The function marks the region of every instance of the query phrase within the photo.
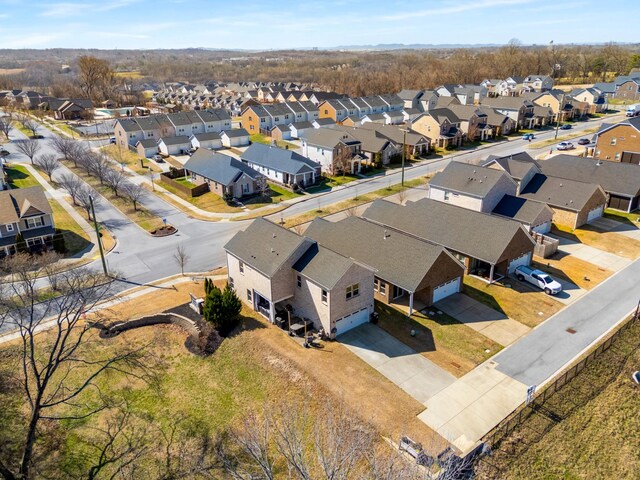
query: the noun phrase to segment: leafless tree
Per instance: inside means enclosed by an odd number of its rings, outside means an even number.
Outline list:
[[[352,205],[344,210],[345,215],[348,217],[353,217],[357,216],[358,206],[356,205]]]
[[[408,192],[406,188],[404,188],[400,190],[397,195],[399,201],[401,205],[404,205],[406,201],[408,196]]]
[[[60,165],[56,154],[48,153],[39,156],[34,159],[34,165],[47,174],[50,182],[54,171],[58,169]]]
[[[71,159],[71,155],[72,156],[77,143],[76,141],[71,139],[58,136],[54,136],[50,138],[49,142],[52,148],[64,159]]]
[[[188,261],[190,257],[184,245],[180,244],[176,248],[176,250],[173,256],[174,260],[181,270],[181,275],[184,275],[184,270]]]
[[[265,176],[260,176],[256,181],[256,188],[258,193],[264,198],[268,198],[270,193],[270,187],[267,180]]]
[[[65,174],[61,176],[58,182],[61,187],[71,196],[74,205],[78,205],[77,201],[79,192],[83,188],[84,184],[77,176],[70,174]]]
[[[37,131],[39,127],[39,123],[29,116],[27,115],[21,115],[18,119],[24,128],[32,132],[32,137],[35,137],[37,135]]]
[[[9,114],[4,115],[6,116],[1,116],[0,119],[0,131],[5,137],[7,141],[9,140],[9,136],[11,131],[13,128],[13,119],[11,115]]]
[[[108,156],[101,152],[97,154],[92,155],[91,158],[90,172],[93,176],[99,180],[101,185],[103,184],[109,172],[112,168],[112,163],[108,157]]]
[[[347,148],[341,148],[334,156],[332,168],[332,175],[335,175],[340,172],[343,176],[348,173],[350,173],[351,162],[353,157],[351,150]]]
[[[91,204],[93,200],[94,208],[99,202],[101,197],[98,196],[93,188],[85,184],[81,183],[79,187],[75,193],[75,200],[76,204],[85,210],[88,220],[91,221],[92,220],[91,213]]]
[[[30,159],[31,163],[33,163],[33,159],[40,150],[41,146],[39,141],[34,139],[27,139],[27,140],[16,142],[16,148],[26,156]]]
[[[78,60],[80,86],[85,96],[89,97],[93,100],[102,100],[109,97],[116,82],[116,78],[108,62],[104,60],[91,56],[81,56]]]
[[[72,143],[68,153],[68,159],[72,161],[75,167],[79,167],[83,168],[87,171],[87,165],[91,164],[87,159],[88,156],[92,154],[91,150],[88,144],[86,144],[72,140]]]
[[[85,320],[85,313],[113,294],[113,280],[80,267],[56,274],[58,295],[39,303],[38,277],[43,276],[42,258],[17,254],[4,261],[3,267],[13,275],[14,282],[0,284],[0,311],[4,313],[4,322],[16,330],[19,336],[20,380],[27,408],[24,431],[15,455],[0,458],[0,474],[6,480],[33,479],[34,460],[41,437],[40,425],[44,422],[51,423],[88,418],[107,407],[107,401],[96,387],[96,380],[108,371],[118,371],[130,375],[144,371],[139,351],[125,350],[114,352],[92,348],[96,330],[92,327],[93,323]],[[98,395],[85,395],[91,389]]]
[[[137,184],[132,182],[125,182],[121,189],[123,194],[132,204],[135,210],[137,210],[137,206],[141,199],[145,196],[147,191],[141,184]]]
[[[115,196],[119,196],[119,190],[122,185],[126,182],[126,177],[124,173],[119,170],[110,169],[105,177],[105,183],[113,192]]]

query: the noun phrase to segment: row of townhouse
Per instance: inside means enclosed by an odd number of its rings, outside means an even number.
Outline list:
[[[134,147],[140,140],[159,139],[164,137],[189,136],[200,133],[219,132],[232,129],[231,117],[224,109],[188,111],[169,114],[160,114],[143,117],[140,116],[117,120],[114,127],[114,133],[117,144],[123,148]]]
[[[320,112],[317,105],[309,101],[297,101],[295,102],[289,102],[269,104],[249,104],[243,111],[241,115],[241,126],[251,134],[260,133],[270,135],[274,127],[284,125],[298,124],[302,122],[313,122],[320,118]]]
[[[398,95],[394,94],[389,94],[385,95],[379,95],[353,98],[347,97],[339,99],[329,99],[324,101],[317,106],[320,114],[320,118],[330,118],[336,122],[342,122],[349,118],[361,119],[368,116],[396,112],[401,113],[404,109],[404,103]],[[398,117],[402,120],[402,116]]]
[[[158,92],[151,99],[167,111],[176,110],[178,105],[184,108],[182,109],[193,110],[220,109],[224,109],[232,115],[238,115],[245,100],[245,96],[222,93],[218,94],[184,93]]]
[[[485,79],[479,85],[486,88],[488,96],[518,96],[524,93],[539,92],[547,91],[553,89],[554,85],[554,81],[549,75],[530,75],[525,77],[519,76],[511,76],[504,79]]]

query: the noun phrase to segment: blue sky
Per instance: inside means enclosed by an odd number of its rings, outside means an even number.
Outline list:
[[[505,43],[514,37],[528,44],[603,42],[640,42],[637,24],[640,14],[640,0],[618,0],[610,11],[602,1],[588,0],[425,0],[403,1],[381,0],[294,0],[269,2],[252,0],[108,0],[27,2],[23,0],[0,0],[0,48],[50,48],[54,47],[117,48],[184,48],[188,47],[270,49],[389,43],[462,43]]]

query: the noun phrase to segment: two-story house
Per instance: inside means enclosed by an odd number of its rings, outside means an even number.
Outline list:
[[[596,135],[596,144],[594,152],[595,158],[614,161],[618,162],[640,164],[640,117],[630,117],[616,124],[603,124]]]
[[[446,148],[457,147],[463,144],[464,134],[460,128],[461,121],[452,111],[447,108],[436,108],[428,111],[416,118],[413,122],[411,128],[415,131],[429,138],[432,146],[440,148]]]
[[[311,320],[315,329],[324,331],[327,336],[334,337],[369,321],[374,309],[373,287],[374,283],[374,272],[371,268],[321,245],[316,241],[279,226],[263,218],[255,219],[244,231],[239,232],[225,245],[229,282],[244,303],[273,323],[284,325],[288,322]]]
[[[493,98],[487,97],[481,101],[481,105],[492,108],[498,112],[511,118],[515,123],[517,129],[524,128],[531,128],[534,123],[533,113],[534,107],[534,103],[527,99],[519,97],[505,96],[500,96]]]
[[[361,164],[366,159],[361,154],[361,142],[347,132],[342,131],[329,128],[315,128],[306,131],[301,139],[302,147],[302,152],[304,156],[320,164],[323,171],[333,175],[346,169],[348,173],[359,173]]]
[[[532,91],[537,92],[547,91],[552,89],[554,85],[554,81],[550,76],[544,75],[529,75],[523,80],[522,84],[524,88],[528,91]]]
[[[16,253],[18,236],[20,234],[25,242],[27,247],[31,251],[38,251],[51,248],[53,244],[53,237],[55,233],[55,227],[53,219],[53,212],[42,187],[36,186],[27,188],[6,190],[0,191],[0,258],[9,255]]]
[[[484,141],[494,136],[494,130],[488,123],[488,116],[482,109],[473,105],[457,105],[453,104],[448,107],[460,121],[460,128],[469,141]]]
[[[632,102],[636,102],[640,101],[640,76],[630,76],[628,77],[619,77],[616,80],[616,87],[614,96],[616,99],[620,99]]]

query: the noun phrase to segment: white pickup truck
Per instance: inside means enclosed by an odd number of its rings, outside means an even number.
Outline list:
[[[526,281],[536,286],[544,291],[547,295],[554,295],[559,293],[562,291],[562,287],[560,283],[552,278],[546,273],[527,266],[518,266],[515,270],[516,278],[521,281]]]

